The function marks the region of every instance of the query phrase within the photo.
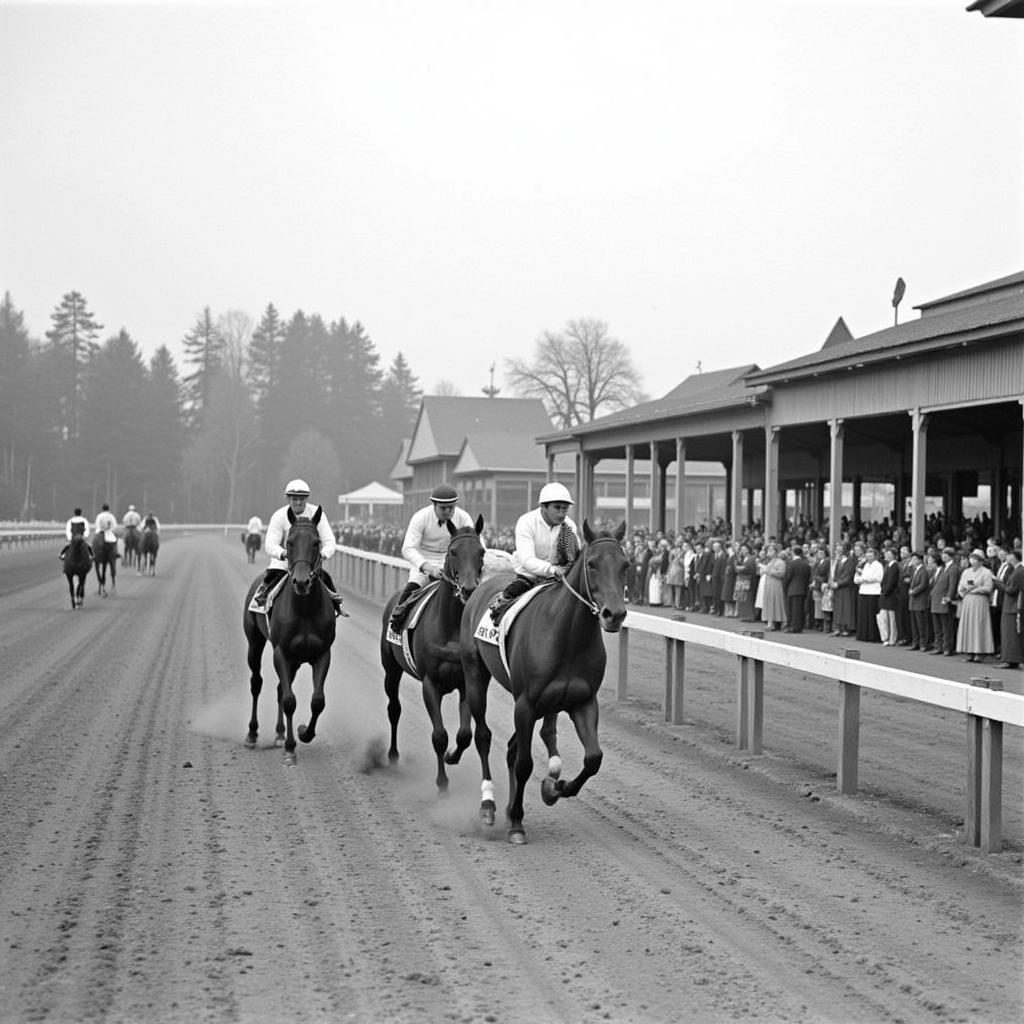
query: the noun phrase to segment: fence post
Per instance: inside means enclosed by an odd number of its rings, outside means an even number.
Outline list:
[[[971,714],[967,715],[967,774],[965,828],[965,841],[970,845],[979,847],[986,853],[999,852],[1002,846],[1001,833],[1001,802],[1003,723]],[[972,677],[970,681],[972,686],[998,690],[1003,688],[1000,681],[986,677]]]
[[[854,795],[858,790],[860,701],[861,686],[839,681],[838,757],[837,774],[837,788],[840,793]],[[855,649],[846,649],[843,655],[852,660],[860,660],[860,651]]]
[[[629,631],[628,627],[621,626],[619,633],[619,641],[617,695],[618,701],[624,701],[627,696],[628,661]]]
[[[683,721],[683,712],[686,642],[673,638],[672,717],[671,715],[671,724],[680,725]]]
[[[760,659],[738,656],[736,742],[739,750],[747,749],[752,754],[761,754],[763,749],[763,679],[764,663]],[[757,639],[764,639],[763,631],[743,631],[742,635]],[[749,671],[752,662],[753,672]]]

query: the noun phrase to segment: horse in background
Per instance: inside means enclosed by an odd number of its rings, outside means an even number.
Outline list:
[[[125,527],[123,538],[124,562],[125,567],[129,568],[136,563],[139,557],[140,533],[138,528],[132,524]]]
[[[160,543],[158,530],[152,527],[147,527],[142,532],[140,540],[138,566],[137,575],[147,574],[155,577],[155,566]]]
[[[98,581],[98,596],[108,597],[107,584],[107,571],[109,567],[110,579],[110,592],[113,593],[116,589],[116,565],[118,557],[117,539],[107,540],[102,530],[94,535],[92,549],[95,569]]]
[[[245,531],[242,536],[242,540],[244,544],[249,564],[255,564],[256,556],[261,547],[261,535],[257,532],[251,532]]]
[[[67,578],[71,601],[72,611],[83,606],[86,581],[93,564],[93,550],[81,533],[76,533],[72,538],[65,552],[62,564],[62,570]]]
[[[540,734],[548,753],[548,774],[541,786],[542,800],[550,806],[560,798],[574,796],[601,765],[603,755],[598,742],[598,691],[604,678],[607,656],[601,632],[618,632],[626,613],[624,598],[625,576],[629,562],[622,549],[625,522],[614,532],[594,532],[585,519],[582,530],[585,544],[565,576],[536,593],[507,627],[505,648],[507,671],[497,645],[475,637],[477,627],[489,612],[488,604],[508,580],[499,576],[483,582],[469,600],[462,620],[460,647],[475,740],[482,767],[481,819],[493,825],[495,808],[489,762],[491,732],[486,721],[487,687],[493,676],[515,700],[514,729],[506,749],[509,777],[508,838],[511,843],[525,843],[523,792],[533,770],[532,746],[534,727],[542,720]],[[582,770],[569,782],[560,778],[562,767],[557,745],[557,715],[563,710],[569,715],[584,749]]]
[[[432,724],[432,742],[437,760],[436,786],[443,795],[449,785],[444,765],[457,764],[472,738],[471,723],[458,644],[460,628],[465,604],[477,587],[483,575],[485,549],[479,538],[485,522],[481,514],[473,527],[456,528],[449,520],[447,525],[451,536],[442,572],[442,581],[436,585],[414,627],[407,631],[408,657],[402,644],[389,640],[391,614],[398,598],[397,592],[387,601],[383,614],[380,648],[391,733],[388,757],[392,763],[398,760],[397,731],[402,709],[399,694],[402,675],[406,673],[421,681],[423,701]],[[460,722],[453,751],[447,753],[448,737],[441,712],[442,697],[453,692],[458,693]]]
[[[297,704],[293,689],[293,681],[300,666],[307,663],[311,666],[313,681],[310,722],[297,730],[299,740],[306,744],[314,739],[317,721],[325,706],[324,688],[336,630],[334,604],[320,576],[322,564],[318,527],[323,511],[319,506],[312,518],[298,517],[288,508],[289,528],[286,541],[287,576],[267,614],[250,610],[252,598],[263,576],[258,576],[249,587],[244,604],[243,629],[248,645],[247,661],[250,670],[251,714],[245,746],[256,747],[258,735],[258,702],[263,682],[261,671],[262,656],[268,639],[272,646],[274,665],[278,676],[276,746],[284,746],[284,765],[293,766],[297,761],[293,719]]]

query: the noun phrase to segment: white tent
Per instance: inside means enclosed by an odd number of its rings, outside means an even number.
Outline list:
[[[339,496],[337,501],[344,506],[344,518],[348,519],[350,506],[366,507],[368,516],[374,516],[374,506],[401,507],[404,502],[404,495],[375,481],[363,487]]]

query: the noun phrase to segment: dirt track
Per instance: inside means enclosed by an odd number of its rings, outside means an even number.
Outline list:
[[[378,754],[387,724],[376,645],[377,607],[350,598],[352,617],[341,622],[318,738],[285,770],[279,750],[242,748],[249,706],[239,603],[253,572],[234,536],[165,540],[155,580],[122,572],[115,597],[102,601],[91,580],[84,610],[73,613],[51,550],[0,558],[0,686],[7,725],[0,747],[0,1021],[194,1022],[199,1021],[711,1022],[726,1021],[1004,1021],[1024,1018],[1019,743],[1011,749],[1006,790],[1008,850],[989,858],[964,848],[957,835],[963,722],[923,720],[909,707],[863,709],[883,724],[864,733],[864,797],[838,798],[826,769],[835,726],[833,701],[786,701],[800,681],[774,680],[763,758],[738,757],[714,716],[726,714],[732,681],[715,687],[713,662],[688,691],[687,725],[666,726],[656,705],[660,652],[637,653],[635,699],[618,706],[607,683],[600,724],[605,764],[578,799],[545,809],[533,782],[527,797],[528,846],[515,847],[477,822],[478,768],[474,751],[452,773],[451,797],[437,799],[427,721],[415,683],[405,681],[399,767],[381,767]],[[273,674],[268,654],[260,728],[265,741],[273,738]],[[509,703],[491,690],[496,752],[508,736]],[[570,771],[578,765],[579,745],[567,735],[562,751]],[[297,688],[303,722],[310,689],[305,668]],[[506,788],[495,761],[499,805]]]

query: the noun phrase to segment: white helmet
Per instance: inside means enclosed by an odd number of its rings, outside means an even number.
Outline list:
[[[131,503],[128,507],[128,511],[135,511],[135,506]]]
[[[285,488],[285,496],[309,496],[310,492],[310,487],[302,478],[297,478],[290,481]]]
[[[568,489],[560,483],[552,482],[547,484],[541,489],[539,497],[539,504],[556,503],[574,504]]]

